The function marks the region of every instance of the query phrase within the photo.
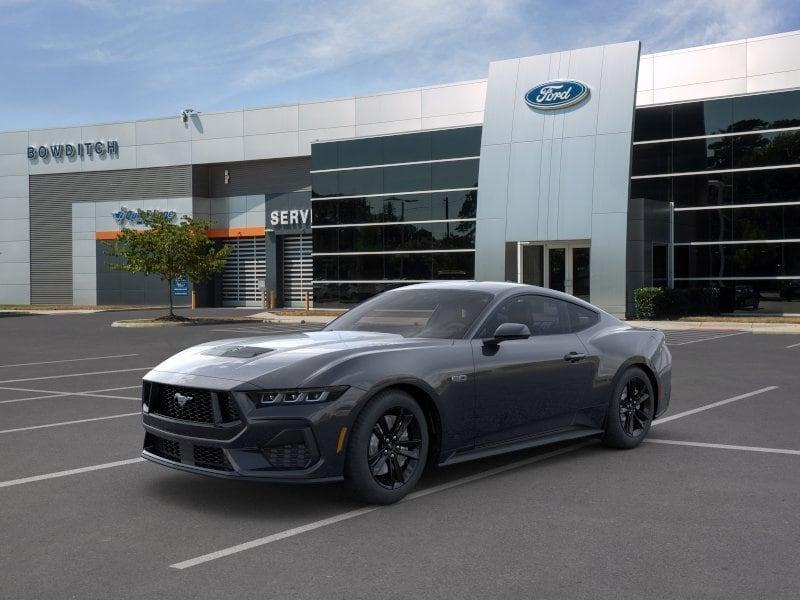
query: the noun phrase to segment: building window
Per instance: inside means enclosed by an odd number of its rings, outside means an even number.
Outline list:
[[[315,306],[346,306],[387,289],[413,282],[474,278],[475,227],[481,127],[461,128],[312,144],[312,185],[314,292]]]
[[[723,307],[732,310],[756,310],[784,312],[800,287],[800,90],[636,109],[632,164],[631,197],[674,204],[674,278],[677,287],[707,286],[718,287],[723,298]],[[654,246],[653,281],[661,283],[664,278],[660,270],[656,277],[656,250]]]

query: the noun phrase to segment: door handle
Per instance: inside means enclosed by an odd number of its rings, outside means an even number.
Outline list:
[[[585,359],[588,356],[584,353],[579,353],[574,351],[570,352],[563,357],[564,360],[570,362],[575,363]]]

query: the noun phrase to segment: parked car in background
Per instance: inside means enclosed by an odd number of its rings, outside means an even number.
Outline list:
[[[735,309],[743,309],[748,308],[754,310],[758,310],[760,299],[760,294],[750,285],[740,285],[735,286]]]
[[[796,280],[791,280],[793,281],[788,281],[781,287],[780,294],[781,299],[790,302],[796,299],[800,299],[800,281]]]

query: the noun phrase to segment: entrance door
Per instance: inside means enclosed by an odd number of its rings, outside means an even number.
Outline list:
[[[571,246],[571,266],[572,288],[571,294],[585,301],[589,302],[590,290],[590,248],[587,246]]]
[[[590,296],[590,246],[585,242],[551,242],[538,244],[531,242],[518,242],[518,282],[545,287],[567,293],[588,301]]]

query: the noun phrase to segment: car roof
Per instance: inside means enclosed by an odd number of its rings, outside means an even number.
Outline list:
[[[486,281],[442,281],[413,284],[394,289],[400,290],[417,289],[443,289],[487,292],[499,297],[521,292],[536,293],[560,298],[598,310],[598,308],[580,299],[556,290],[525,284],[510,282]]]

